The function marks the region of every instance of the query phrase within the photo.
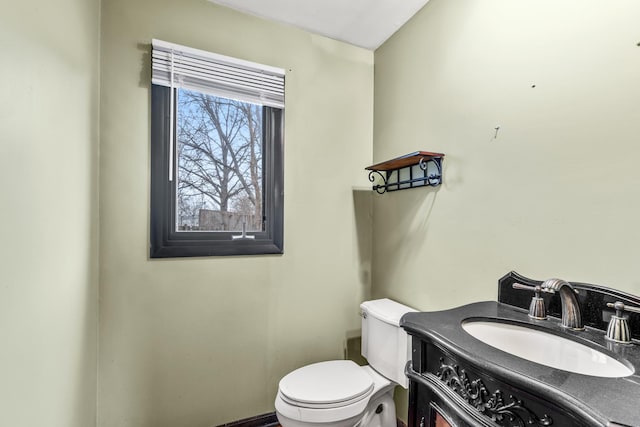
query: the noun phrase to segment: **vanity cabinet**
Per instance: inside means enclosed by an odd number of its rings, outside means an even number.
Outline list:
[[[443,344],[427,336],[416,335],[414,331],[412,335],[412,359],[407,368],[407,374],[410,380],[409,397],[409,427],[508,427],[543,426],[580,427],[600,425],[589,420],[582,419],[569,408],[560,406],[528,392],[525,387],[513,384],[497,370],[488,371],[470,356],[466,357],[449,349]]]
[[[573,283],[572,288],[579,290],[578,301],[586,328],[579,330],[566,329],[562,321],[562,296],[557,293],[544,296],[548,315],[544,320],[530,317],[527,311],[532,296],[512,287],[514,283],[536,286],[542,283],[511,272],[499,281],[499,301],[481,301],[442,311],[405,313],[399,324],[412,338],[412,355],[405,371],[410,381],[408,427],[640,427],[640,313],[628,313],[632,343],[612,342],[605,337],[607,326],[614,313],[616,300],[640,308],[640,297],[596,285]],[[535,330],[539,333],[554,335],[562,341],[537,341],[528,336],[512,336],[499,331],[494,333],[508,340],[514,339],[516,352],[501,349],[472,334],[465,326],[474,322],[490,322]],[[570,348],[587,347],[585,353],[571,355]],[[561,344],[564,339],[572,343]]]

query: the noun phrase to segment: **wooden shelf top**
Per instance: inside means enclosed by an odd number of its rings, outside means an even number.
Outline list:
[[[414,165],[419,163],[421,158],[427,161],[431,159],[444,157],[444,154],[424,151],[418,151],[376,164],[366,167],[365,170],[384,171],[394,170]]]

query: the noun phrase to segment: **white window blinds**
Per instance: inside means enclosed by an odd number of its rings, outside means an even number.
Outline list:
[[[203,92],[218,96],[279,108],[284,108],[284,80],[285,70],[191,48],[154,39],[152,39],[152,83],[158,85],[181,88]]]

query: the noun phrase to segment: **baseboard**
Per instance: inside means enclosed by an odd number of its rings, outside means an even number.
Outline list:
[[[275,412],[271,412],[273,413],[268,413],[224,424],[216,427],[275,427],[279,425]]]

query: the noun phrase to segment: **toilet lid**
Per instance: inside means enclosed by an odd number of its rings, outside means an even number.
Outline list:
[[[317,363],[300,368],[288,374],[279,382],[280,393],[289,400],[314,406],[318,404],[334,406],[341,403],[350,404],[367,396],[373,389],[373,380],[362,368],[352,361],[344,360],[336,360]]]

